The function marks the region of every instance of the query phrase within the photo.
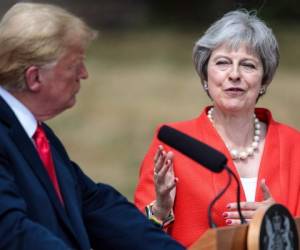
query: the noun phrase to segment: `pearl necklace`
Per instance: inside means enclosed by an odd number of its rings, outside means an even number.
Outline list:
[[[226,143],[226,146],[228,149],[230,153],[233,160],[244,160],[253,155],[256,150],[257,152],[258,148],[260,139],[261,129],[260,131],[261,128],[258,117],[257,119],[255,113],[254,116],[254,133],[253,140],[250,146],[248,146],[245,150],[239,151],[236,149],[234,149],[230,148]],[[208,114],[207,115],[213,126],[214,126],[213,115],[214,108],[213,107],[208,110]]]

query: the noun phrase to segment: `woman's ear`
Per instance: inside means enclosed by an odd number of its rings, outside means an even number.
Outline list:
[[[25,72],[25,82],[29,91],[38,92],[41,88],[42,85],[40,75],[40,71],[38,67],[36,66],[30,66]]]

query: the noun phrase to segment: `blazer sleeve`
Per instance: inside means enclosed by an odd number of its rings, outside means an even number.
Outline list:
[[[159,145],[160,144],[164,145],[156,139],[156,135],[153,139],[148,151],[145,156],[142,162],[140,167],[139,178],[137,186],[135,191],[134,200],[135,205],[139,208],[140,211],[145,212],[145,206],[152,202],[152,201],[156,199],[154,183],[153,175],[154,171],[154,157]]]
[[[65,250],[70,249],[64,242],[51,233],[51,232],[41,225],[29,219],[27,215],[27,210],[25,202],[22,197],[20,191],[15,183],[13,175],[9,171],[10,168],[8,162],[5,161],[3,157],[0,157],[0,249],[7,250],[13,249],[24,250],[30,249],[49,250]]]
[[[91,180],[77,167],[77,176],[79,181],[83,204],[83,212],[84,220],[91,242],[93,249],[111,249],[134,250],[158,250],[162,249],[167,250],[169,249],[176,250],[186,249],[146,219],[146,217],[131,203],[122,195],[111,186],[104,184],[96,184]]]

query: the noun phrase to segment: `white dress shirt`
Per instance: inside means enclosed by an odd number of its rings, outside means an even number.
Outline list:
[[[19,121],[27,134],[31,139],[37,127],[37,121],[33,115],[28,108],[17,99],[15,97],[2,87],[0,85],[0,95],[10,107],[13,111]]]
[[[255,200],[256,189],[257,183],[257,177],[252,177],[254,178],[240,178],[241,180],[242,185],[245,193],[246,199],[246,201],[250,202],[254,202]]]

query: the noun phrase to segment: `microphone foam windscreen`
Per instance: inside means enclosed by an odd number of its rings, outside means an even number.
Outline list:
[[[221,172],[226,165],[227,159],[224,154],[220,152],[208,145],[198,140],[194,139],[194,138],[171,127],[164,125],[159,129],[158,135],[158,139],[173,148],[205,167],[214,172]]]

